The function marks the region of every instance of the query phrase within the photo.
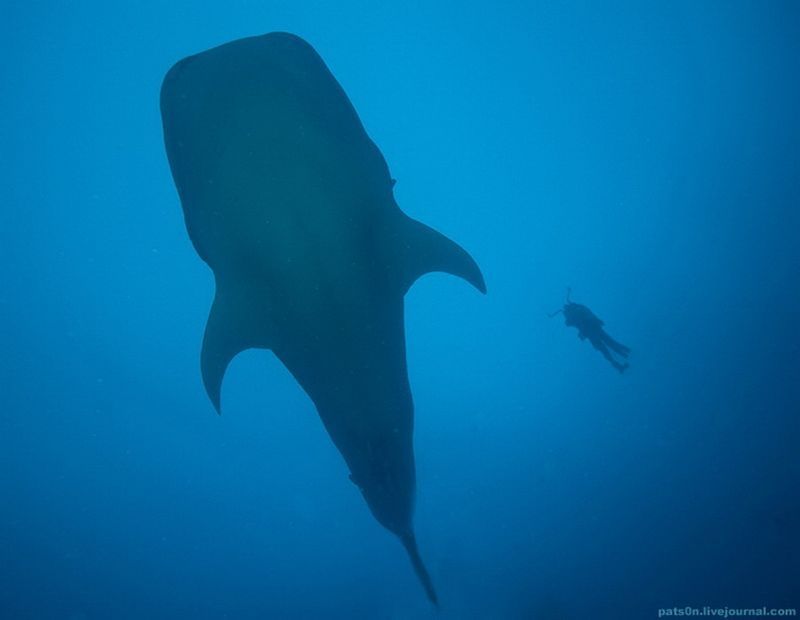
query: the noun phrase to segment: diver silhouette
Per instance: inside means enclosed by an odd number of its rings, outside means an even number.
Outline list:
[[[563,313],[567,327],[575,327],[578,331],[578,335],[581,340],[588,339],[594,348],[599,351],[612,366],[622,373],[630,366],[627,362],[621,363],[615,359],[609,348],[622,357],[627,358],[631,350],[617,341],[607,334],[603,328],[604,324],[588,307],[571,301],[571,288],[568,288],[564,307],[550,314],[551,318],[557,314]]]

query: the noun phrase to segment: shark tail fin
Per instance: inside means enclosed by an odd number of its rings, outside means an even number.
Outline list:
[[[471,284],[481,292],[486,294],[486,285],[479,267],[472,257],[460,246],[445,236],[431,228],[411,218],[407,218],[407,230],[401,241],[401,262],[404,266],[404,276],[406,291],[419,277],[432,272],[443,272],[462,278]]]
[[[415,572],[421,583],[426,593],[427,597],[435,607],[439,607],[438,598],[436,592],[429,574],[419,553],[414,533],[409,533],[400,537],[402,543],[408,554]]]
[[[207,394],[218,414],[221,413],[221,390],[224,376],[230,362],[241,352],[252,347],[265,346],[264,339],[258,337],[264,330],[265,317],[261,320],[254,315],[252,305],[226,287],[221,287],[218,280],[215,298],[208,317],[201,352],[201,371],[203,383]]]

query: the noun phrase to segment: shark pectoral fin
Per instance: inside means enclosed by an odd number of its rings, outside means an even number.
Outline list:
[[[479,267],[472,257],[459,245],[435,230],[411,218],[406,218],[407,226],[401,242],[401,250],[402,258],[400,262],[404,270],[403,275],[406,291],[419,277],[432,272],[443,272],[462,278],[471,284],[481,292],[486,294],[486,285]]]
[[[235,356],[246,349],[258,347],[267,348],[265,334],[266,318],[254,316],[253,306],[239,296],[232,294],[218,284],[217,289],[207,322],[201,352],[201,370],[204,387],[217,413],[221,413],[221,388],[226,369]]]

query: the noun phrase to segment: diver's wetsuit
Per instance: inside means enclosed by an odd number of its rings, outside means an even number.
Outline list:
[[[568,301],[563,308],[566,326],[577,327],[581,340],[588,339],[595,348],[621,373],[628,367],[628,363],[619,363],[611,354],[609,348],[622,357],[628,358],[630,349],[615,340],[607,334],[603,328],[604,322],[593,314],[589,308],[583,305]]]

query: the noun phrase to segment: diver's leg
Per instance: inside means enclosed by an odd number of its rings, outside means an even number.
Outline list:
[[[591,341],[594,348],[598,350],[606,359],[610,363],[621,373],[628,367],[627,363],[623,365],[614,359],[604,342],[598,338],[593,338]]]
[[[624,357],[628,357],[630,350],[627,346],[623,345],[611,337],[603,330],[602,334],[604,342],[615,352]]]

